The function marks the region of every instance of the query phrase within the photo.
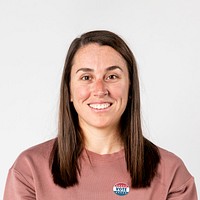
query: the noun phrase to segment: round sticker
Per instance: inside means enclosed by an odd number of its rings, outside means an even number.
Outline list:
[[[120,182],[118,183],[116,183],[113,187],[113,191],[116,195],[123,196],[127,195],[129,192],[129,187],[126,183]]]

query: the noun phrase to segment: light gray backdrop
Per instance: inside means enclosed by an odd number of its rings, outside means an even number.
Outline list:
[[[175,153],[183,159],[188,169],[195,178],[198,190],[200,185],[200,99],[200,0],[86,0],[82,1],[74,0],[0,0],[0,132],[1,136],[0,143],[0,194],[3,194],[6,177],[9,169],[20,152],[27,148],[56,136],[59,90],[62,68],[69,43],[77,36],[86,31],[97,29],[107,29],[115,32],[124,38],[135,54],[138,64],[141,82],[142,109],[144,130],[145,135],[158,145]]]

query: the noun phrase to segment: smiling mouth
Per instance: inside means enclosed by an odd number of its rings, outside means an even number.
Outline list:
[[[102,110],[107,108],[111,106],[113,104],[109,103],[102,103],[100,104],[88,104],[91,108],[99,110]]]

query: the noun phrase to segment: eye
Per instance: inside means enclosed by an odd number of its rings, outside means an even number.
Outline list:
[[[88,81],[86,80],[91,80],[91,76],[87,75],[85,75],[81,77],[81,80]]]
[[[118,76],[113,74],[111,75],[110,75],[105,79],[110,80],[114,80],[118,78]]]

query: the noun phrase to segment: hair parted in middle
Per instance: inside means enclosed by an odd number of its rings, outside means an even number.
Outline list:
[[[148,187],[155,176],[160,159],[160,155],[157,147],[143,136],[141,123],[140,104],[140,91],[138,73],[136,61],[132,52],[122,38],[112,32],[104,30],[97,30],[88,32],[73,40],[68,50],[66,58],[62,77],[60,93],[59,121],[58,128],[58,135],[53,148],[50,159],[50,165],[54,181],[54,183],[65,188],[78,184],[78,174],[81,175],[81,167],[78,161],[80,155],[84,148],[84,139],[78,120],[78,115],[70,99],[70,76],[74,57],[79,49],[84,46],[94,43],[100,45],[104,45],[112,47],[115,50],[125,59],[127,65],[129,76],[130,85],[129,90],[129,96],[126,108],[121,117],[120,126],[121,129],[120,136],[124,146],[127,170],[130,174],[133,188],[137,188]]]

